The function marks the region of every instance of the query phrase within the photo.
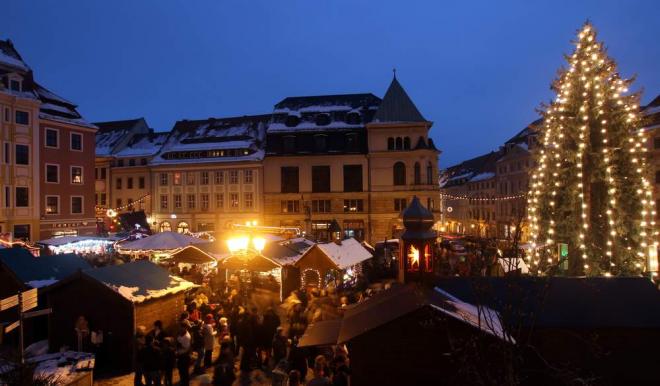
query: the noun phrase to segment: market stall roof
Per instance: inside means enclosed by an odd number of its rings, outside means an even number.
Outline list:
[[[86,270],[83,274],[103,284],[112,289],[128,300],[134,303],[139,303],[151,299],[158,298],[190,289],[197,286],[193,283],[185,280],[179,277],[171,275],[167,270],[147,260],[139,260],[134,262]]]
[[[78,270],[82,270],[90,268],[89,263],[75,254],[64,254],[36,257],[24,248],[6,248],[0,250],[0,261],[19,281],[24,283],[33,288],[39,288],[48,286],[68,276]]]
[[[315,244],[313,241],[303,238],[296,238],[279,242],[267,242],[263,251],[262,250],[262,255],[266,256],[281,265],[293,264],[301,258],[307,250],[308,251]]]
[[[339,269],[345,269],[355,265],[373,257],[373,255],[359,242],[353,238],[348,238],[339,242],[319,243],[314,245],[303,254],[307,255],[312,249],[317,248]],[[296,265],[305,258],[303,256],[295,262]]]
[[[256,256],[248,258],[241,256],[230,256],[222,261],[222,267],[228,269],[246,269],[252,271],[263,272],[267,272],[282,266],[270,258],[260,255],[256,255]]]
[[[90,236],[63,236],[61,237],[57,237],[44,240],[38,241],[38,245],[39,244],[50,246],[59,246],[72,243],[91,240],[106,241],[110,244],[116,240],[110,238]]]
[[[342,323],[342,319],[335,319],[333,320],[321,321],[310,324],[305,331],[299,342],[298,347],[320,346],[335,345],[337,342]]]
[[[123,243],[119,245],[119,251],[170,251],[179,249],[194,244],[200,244],[207,243],[210,241],[170,231],[162,232],[137,240]]]
[[[192,245],[190,245],[178,251],[170,256],[167,260],[173,261],[177,263],[196,264],[204,264],[213,263],[217,261],[213,256],[197,247]]]

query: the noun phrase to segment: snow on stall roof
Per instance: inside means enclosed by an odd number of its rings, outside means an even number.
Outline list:
[[[63,236],[61,237],[56,237],[48,239],[38,241],[39,244],[54,246],[59,246],[67,244],[72,243],[83,241],[92,240],[106,241],[109,243],[115,242],[107,238],[102,237],[90,236]]]
[[[7,248],[5,249],[0,249],[0,259],[6,268],[11,270],[18,279],[24,283],[34,282],[36,283],[43,280],[60,280],[81,269],[87,269],[91,266],[84,259],[74,254],[46,255],[37,257],[33,256],[30,252],[22,248]]]
[[[341,241],[341,245],[333,242],[317,244],[318,248],[322,251],[341,269],[345,269],[373,257],[371,253],[365,248],[358,241],[353,238],[349,238]]]
[[[49,286],[58,282],[58,280],[53,278],[49,279],[28,281],[26,284],[33,288],[41,288]]]
[[[435,286],[434,290],[448,299],[444,300],[456,309],[454,310],[447,307],[441,307],[432,303],[430,304],[433,308],[459,320],[466,322],[483,331],[502,339],[506,339],[514,342],[514,338],[505,332],[500,319],[499,313],[485,306],[478,307],[472,304],[463,301],[455,297],[449,293]]]
[[[147,260],[140,260],[134,262],[111,266],[86,270],[84,274],[104,284],[118,293],[126,299],[134,303],[138,303],[172,294],[175,294],[198,286],[184,279],[169,274],[167,270]]]
[[[470,182],[474,182],[486,180],[495,177],[495,173],[491,172],[485,172],[476,175],[469,180]]]

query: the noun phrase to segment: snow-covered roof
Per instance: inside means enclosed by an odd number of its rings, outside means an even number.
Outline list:
[[[157,133],[136,134],[126,146],[113,154],[116,157],[145,157],[152,156],[159,152],[162,146],[168,138],[169,134],[168,132],[161,132]]]
[[[452,317],[465,322],[485,332],[502,339],[507,339],[512,342],[515,341],[504,330],[499,313],[485,306],[477,306],[463,301],[455,297],[449,293],[441,289],[436,287],[435,291],[448,299],[444,301],[454,307],[439,306],[431,303],[432,307]]]
[[[134,262],[92,269],[84,271],[84,274],[102,283],[115,291],[128,300],[134,303],[140,303],[148,300],[178,293],[196,287],[194,283],[190,282],[178,277],[169,274],[167,270],[147,260],[140,260]]]
[[[271,259],[281,265],[293,265],[316,243],[308,239],[300,237],[302,238],[293,238],[288,240],[268,242],[262,252],[263,255]]]
[[[89,263],[80,257],[74,254],[70,254],[48,255],[36,257],[26,250],[22,248],[6,248],[0,250],[0,260],[7,269],[14,273],[17,279],[34,288],[39,288],[49,285],[70,275],[78,270],[90,268]]]
[[[118,249],[123,252],[142,251],[154,251],[158,250],[165,251],[173,250],[183,248],[190,245],[197,244],[207,243],[210,241],[203,239],[194,237],[170,231],[166,231],[164,232],[160,232],[150,236],[136,240],[122,243],[118,245]]]
[[[485,173],[481,173],[477,174],[471,178],[470,179],[469,181],[471,182],[475,182],[487,180],[495,177],[495,173],[493,172],[483,172]]]
[[[130,133],[130,129],[125,129],[121,130],[102,132],[97,132],[95,137],[96,143],[96,156],[111,156],[116,145]]]
[[[333,242],[316,244],[317,247],[339,267],[339,269],[345,269],[360,263],[374,256],[356,240],[353,238],[347,238],[349,239],[342,240],[340,244]]]
[[[333,121],[327,125],[317,125],[316,122],[304,121],[294,127],[290,127],[283,123],[271,123],[268,127],[268,132],[271,133],[280,132],[323,131],[327,131],[328,129],[339,130],[345,129],[343,130],[357,129],[363,127],[363,124],[351,124],[341,121]]]
[[[65,385],[76,384],[81,378],[95,368],[95,358],[93,354],[82,352],[64,351],[27,358],[26,362],[35,364],[34,375],[54,380],[52,385]]]
[[[67,244],[72,243],[91,240],[106,241],[109,243],[111,243],[115,241],[107,238],[91,236],[63,236],[61,237],[57,237],[38,241],[39,244],[54,246],[59,246]]]
[[[31,71],[30,67],[27,64],[16,50],[10,40],[0,40],[0,64],[20,70],[26,72]]]

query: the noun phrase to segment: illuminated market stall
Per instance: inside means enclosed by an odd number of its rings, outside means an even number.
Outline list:
[[[51,254],[66,254],[70,253],[83,254],[104,254],[112,252],[113,246],[117,239],[110,237],[78,236],[63,236],[39,241],[38,244],[48,249]]]
[[[170,231],[165,231],[147,237],[132,241],[121,242],[116,244],[116,250],[121,254],[130,255],[135,257],[146,256],[152,259],[157,260],[170,258],[175,253],[191,245],[195,245],[208,243],[210,241]]]

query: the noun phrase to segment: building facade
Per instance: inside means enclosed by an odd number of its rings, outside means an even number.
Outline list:
[[[416,194],[433,209],[437,199],[437,165],[438,151],[427,135],[432,123],[425,120],[395,78],[382,100],[372,94],[356,94],[286,98],[275,106],[272,122],[268,127],[266,153],[264,161],[264,221],[267,225],[300,227],[311,237],[320,240],[329,240],[333,233],[340,232],[346,237],[353,237],[371,242],[397,237],[402,228],[399,214]]]

